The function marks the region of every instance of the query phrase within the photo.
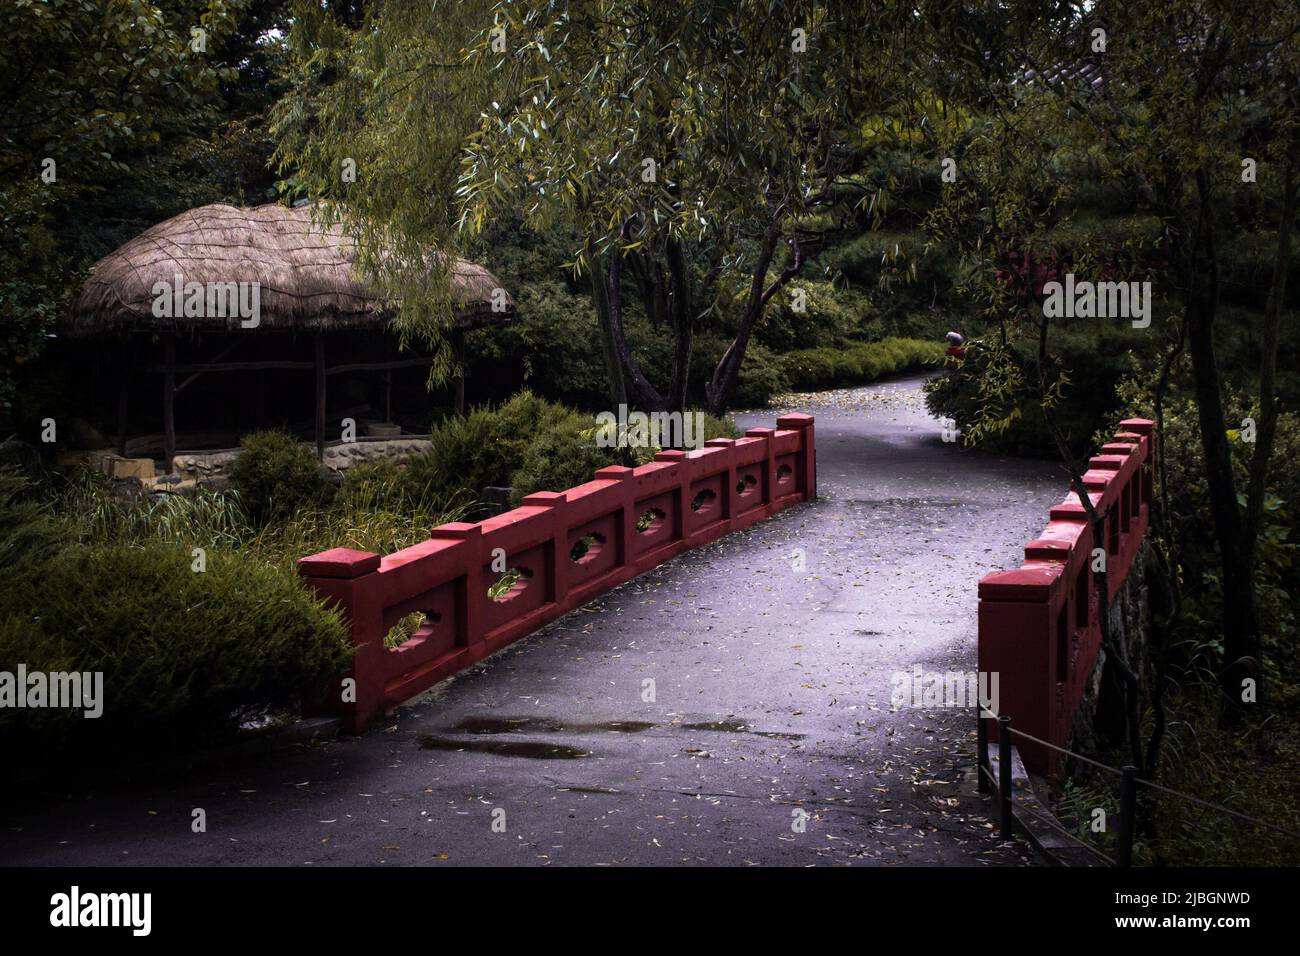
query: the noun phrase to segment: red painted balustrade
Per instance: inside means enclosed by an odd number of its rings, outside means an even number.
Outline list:
[[[340,715],[348,733],[360,732],[390,709],[580,605],[679,554],[764,519],[781,509],[816,497],[814,419],[807,414],[780,416],[776,428],[751,428],[742,439],[711,439],[699,451],[661,451],[653,462],[634,468],[611,466],[600,469],[593,480],[565,491],[531,493],[517,509],[477,523],[452,523],[433,528],[429,540],[386,556],[340,548],[299,559],[299,574],[320,596],[343,610],[356,651],[351,670],[331,691],[322,710]],[[419,611],[425,622],[400,647],[385,647],[385,637],[404,617]],[[518,579],[508,592],[494,599],[487,594],[503,568],[518,569]]]
[[[1074,490],[1052,510],[1043,536],[1025,545],[1025,560],[1019,569],[987,574],[979,583],[978,669],[983,673],[998,674],[999,710],[1014,728],[1063,748],[1101,645],[1098,585],[1091,568],[1093,547],[1105,547],[1109,596],[1112,600],[1125,581],[1147,529],[1152,490],[1152,421],[1132,418],[1121,423],[1122,430],[1091,459],[1083,481],[1094,507],[1105,516],[1105,542],[1095,543],[1085,511]],[[1027,768],[1045,775],[1055,774],[1062,755],[1047,747],[1019,737],[1015,742]],[[989,727],[990,739],[996,739],[996,726]]]

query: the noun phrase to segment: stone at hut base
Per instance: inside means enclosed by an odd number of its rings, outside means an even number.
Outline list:
[[[110,478],[116,479],[135,478],[143,481],[155,478],[155,465],[153,460],[149,458],[123,458],[114,456],[104,458],[105,468]]]

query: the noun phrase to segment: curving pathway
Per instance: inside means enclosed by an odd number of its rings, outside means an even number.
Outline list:
[[[816,414],[820,499],[670,562],[547,627],[400,710],[388,724],[362,737],[291,749],[175,779],[74,795],[46,795],[6,815],[0,833],[0,864],[489,865],[1017,864],[1031,861],[1023,847],[998,843],[972,783],[973,725],[968,710],[893,708],[894,673],[974,668],[977,580],[984,571],[1011,566],[1062,494],[1063,478],[1052,464],[999,458],[947,445],[921,403],[919,377],[856,389],[801,397],[799,409]],[[740,416],[743,425],[771,424],[775,409]],[[206,810],[207,833],[191,833],[191,811]]]

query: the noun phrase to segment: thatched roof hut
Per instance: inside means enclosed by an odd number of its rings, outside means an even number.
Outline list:
[[[84,336],[125,329],[217,329],[238,327],[238,317],[211,315],[155,316],[156,284],[199,284],[258,283],[261,328],[335,331],[348,328],[376,327],[391,318],[391,312],[355,268],[356,245],[339,224],[323,225],[312,222],[312,204],[289,207],[274,203],[248,208],[216,203],[186,211],[150,228],[94,264],[81,293],[62,324],[66,335]],[[496,277],[483,267],[458,258],[452,273],[452,296],[459,328],[507,320],[515,305]]]
[[[274,203],[248,208],[219,203],[190,210],[149,228],[95,264],[76,302],[60,322],[64,338],[86,340],[110,336],[120,342],[118,433],[119,453],[125,454],[129,398],[141,354],[158,353],[143,369],[163,374],[162,434],[165,465],[169,470],[177,445],[173,407],[176,395],[209,373],[256,373],[255,388],[264,390],[264,371],[315,370],[315,440],[322,453],[326,440],[326,380],[331,376],[383,372],[385,419],[391,415],[392,372],[430,364],[430,355],[396,354],[396,338],[384,335],[395,311],[358,270],[356,244],[340,224],[314,223],[310,203],[291,208]],[[483,267],[458,259],[450,276],[454,317],[449,341],[463,369],[464,331],[478,326],[509,321],[515,304],[496,278]],[[456,382],[456,410],[464,412],[464,376]],[[314,354],[302,355],[298,350],[303,337],[312,340]],[[331,354],[344,357],[342,364],[326,365],[327,339]],[[178,345],[190,353],[177,361]]]

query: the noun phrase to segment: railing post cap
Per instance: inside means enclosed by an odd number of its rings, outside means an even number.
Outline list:
[[[633,469],[626,466],[616,465],[610,465],[596,469],[595,476],[599,478],[621,480],[631,477]]]
[[[1070,541],[1058,538],[1041,538],[1029,542],[1023,547],[1026,559],[1062,561],[1068,561],[1073,547]]]
[[[772,438],[775,434],[775,429],[763,427],[757,427],[746,429],[745,437]]]
[[[977,593],[980,600],[1005,601],[1036,604],[1049,602],[1062,573],[1063,565],[1055,561],[1023,565],[1010,571],[990,572],[980,579]]]
[[[445,538],[462,540],[481,536],[483,530],[479,524],[467,522],[451,522],[434,527],[430,533],[430,538]]]
[[[522,500],[523,505],[530,506],[551,507],[563,503],[566,499],[567,492],[539,491],[525,496]]]
[[[1094,468],[1090,468],[1083,476],[1083,481],[1085,489],[1106,489],[1116,474],[1116,472]]]
[[[735,444],[735,439],[729,438],[712,438],[714,439],[709,439],[704,442],[704,447],[728,447]]]
[[[317,554],[301,558],[297,562],[299,574],[304,577],[343,579],[355,578],[379,569],[381,559],[378,554],[345,548],[334,548]]]
[[[1132,418],[1121,421],[1120,425],[1125,431],[1134,432],[1143,435],[1150,435],[1154,429],[1154,421],[1142,418]]]
[[[1121,454],[1106,454],[1094,456],[1089,459],[1089,466],[1090,470],[1101,471],[1118,471],[1126,461],[1128,453]]]
[[[662,450],[656,453],[653,460],[657,462],[674,462],[679,461],[685,458],[687,453],[685,451],[677,449],[670,449],[668,450]]]
[[[777,422],[777,427],[783,429],[801,429],[813,426],[815,420],[813,416],[805,413],[790,413],[778,417]]]
[[[1049,511],[1049,520],[1054,521],[1087,522],[1087,511],[1076,499],[1075,501],[1066,501],[1052,507]]]

